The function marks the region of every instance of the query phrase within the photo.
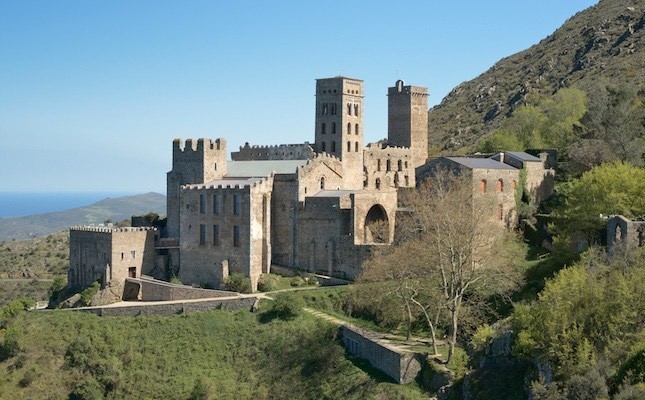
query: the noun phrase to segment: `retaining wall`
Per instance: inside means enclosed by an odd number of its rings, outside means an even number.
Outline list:
[[[257,299],[256,297],[243,297],[234,299],[218,299],[199,301],[173,303],[153,304],[147,304],[117,307],[93,307],[73,309],[68,310],[73,311],[92,313],[101,316],[127,316],[150,315],[157,315],[168,316],[187,313],[211,311],[219,309],[229,311],[235,311],[243,309],[250,310]]]

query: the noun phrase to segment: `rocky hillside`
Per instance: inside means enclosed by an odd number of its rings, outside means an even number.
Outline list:
[[[480,137],[488,134],[523,101],[528,94],[535,93],[551,94],[563,87],[575,86],[590,93],[601,84],[613,84],[626,83],[631,86],[642,87],[645,82],[645,52],[643,38],[645,34],[645,0],[602,0],[596,5],[575,15],[551,35],[529,49],[503,59],[477,78],[461,84],[445,97],[441,103],[429,111],[429,147],[435,150],[452,150],[471,145]]]
[[[114,198],[108,198],[87,206],[61,211],[21,217],[7,218],[0,218],[0,240],[14,239],[22,239],[45,236],[60,231],[65,230],[74,225],[103,223],[107,220],[118,222],[128,219],[133,215],[142,215],[152,212],[162,215],[166,215],[166,199],[164,195],[152,192],[144,194]]]

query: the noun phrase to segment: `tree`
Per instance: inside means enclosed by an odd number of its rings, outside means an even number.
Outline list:
[[[567,246],[577,239],[584,239],[590,244],[602,242],[606,216],[620,214],[630,218],[637,217],[645,215],[645,169],[636,167],[620,162],[613,162],[600,165],[585,173],[578,179],[573,180],[560,188],[560,195],[564,197],[564,202],[555,213],[555,222],[552,228],[559,241]]]
[[[494,205],[473,195],[473,185],[470,177],[456,175],[448,170],[437,170],[432,176],[421,183],[419,188],[400,194],[400,208],[408,211],[399,217],[394,245],[390,252],[377,253],[378,259],[367,264],[363,279],[378,280],[389,280],[394,290],[403,301],[404,307],[410,318],[413,305],[426,309],[425,317],[429,317],[430,304],[434,304],[447,313],[449,340],[449,363],[453,358],[459,327],[468,296],[479,290],[503,291],[515,286],[518,276],[514,267],[505,257],[504,246],[506,236],[501,230],[491,229],[493,210]],[[421,292],[426,293],[428,303],[419,305],[414,300],[419,299]],[[431,318],[426,318],[432,333],[433,329]]]

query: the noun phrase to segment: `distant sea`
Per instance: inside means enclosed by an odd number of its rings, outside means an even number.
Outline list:
[[[0,218],[25,216],[59,211],[86,206],[107,198],[114,198],[134,194],[130,192],[55,192],[51,193],[43,192],[0,192]]]

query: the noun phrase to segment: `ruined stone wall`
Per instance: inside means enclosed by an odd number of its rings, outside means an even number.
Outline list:
[[[179,276],[182,282],[219,287],[227,274],[223,273],[223,263],[227,264],[229,273],[240,273],[250,278],[253,290],[257,289],[257,282],[261,273],[268,271],[271,260],[270,232],[271,194],[273,176],[247,184],[200,186],[185,186],[181,193],[182,209],[180,225],[181,240],[180,245],[181,266]]]
[[[363,188],[371,190],[378,190],[382,188],[395,187],[415,187],[415,175],[413,163],[411,159],[411,152],[409,148],[388,146],[383,148],[378,144],[370,144],[364,150],[364,181]]]
[[[340,337],[347,351],[354,356],[365,359],[375,368],[383,372],[400,384],[405,384],[414,381],[421,370],[422,364],[420,356],[415,353],[400,350],[386,343],[379,334],[348,325],[343,325],[340,329]]]
[[[526,180],[527,188],[531,196],[531,200],[534,204],[538,204],[550,197],[551,197],[554,191],[554,183],[555,173],[553,169],[548,169],[544,168],[544,164],[541,162],[524,162],[524,168],[526,171]]]
[[[313,158],[316,154],[312,145],[307,142],[300,144],[288,144],[265,146],[252,146],[247,142],[245,145],[240,147],[238,152],[231,152],[231,160],[236,161],[265,160],[304,160]]]
[[[167,231],[169,237],[179,237],[180,189],[181,185],[203,183],[223,177],[227,171],[226,140],[222,138],[214,140],[201,138],[197,140],[189,139],[183,142],[179,139],[173,140],[173,160],[172,169],[167,175]]]
[[[607,224],[607,250],[610,255],[614,254],[616,248],[621,247],[627,250],[633,249],[638,247],[645,246],[645,221],[637,221],[631,220],[621,215],[617,215],[608,219]]]
[[[410,86],[405,86],[403,80],[398,80],[393,87],[388,88],[388,140],[396,146],[407,147],[411,149],[411,155],[412,169],[424,164],[428,156],[428,91],[426,87]]]

